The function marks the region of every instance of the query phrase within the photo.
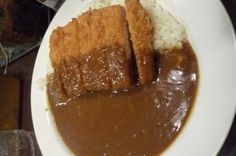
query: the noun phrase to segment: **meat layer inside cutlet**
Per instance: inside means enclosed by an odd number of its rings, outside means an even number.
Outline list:
[[[153,55],[154,49],[152,41],[153,41],[153,27],[151,21],[151,20],[148,14],[143,8],[139,0],[125,0],[126,12],[127,22],[128,20],[129,31],[131,35],[131,40],[133,45],[136,62],[137,66],[140,83],[143,84],[153,81],[153,80],[155,76],[154,64]]]
[[[65,26],[54,30],[50,39],[50,58],[54,69],[62,68],[61,75],[65,90],[70,95],[76,95],[79,93],[86,91],[93,91],[113,89],[120,89],[129,87],[131,85],[130,58],[130,50],[129,46],[128,33],[125,16],[125,12],[123,7],[116,5],[118,6],[112,6],[96,10],[91,10],[83,14],[76,19],[73,20]]]

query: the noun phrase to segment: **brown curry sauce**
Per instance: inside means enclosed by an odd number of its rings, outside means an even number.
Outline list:
[[[58,131],[66,144],[75,155],[84,156],[110,156],[108,155],[117,156],[144,156],[157,155],[164,151],[175,139],[184,125],[191,111],[196,95],[198,84],[198,66],[197,59],[189,43],[185,43],[182,50],[173,50],[163,54],[158,54],[157,61],[158,78],[151,84],[143,86],[135,86],[123,91],[105,91],[88,94],[69,99],[66,103],[60,101],[56,95],[54,85],[55,79],[50,79],[47,86],[51,111],[54,117]]]

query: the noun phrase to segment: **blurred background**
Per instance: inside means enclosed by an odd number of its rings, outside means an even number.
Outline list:
[[[42,155],[39,149],[35,138],[31,115],[30,100],[30,92],[32,73],[39,46],[46,30],[56,12],[64,1],[65,0],[0,0],[0,156],[29,156],[34,155],[38,156]],[[223,146],[218,155],[223,156],[236,156],[236,119],[234,121],[229,134]],[[231,19],[235,29],[236,27],[236,0],[222,0],[223,3]]]

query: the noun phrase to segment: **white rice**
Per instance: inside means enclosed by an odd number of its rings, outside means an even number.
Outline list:
[[[154,34],[154,41],[153,41],[155,49],[157,49],[160,51],[162,51],[174,48],[178,48],[178,49],[182,48],[183,43],[186,42],[186,34],[184,26],[168,11],[163,7],[159,0],[141,0],[141,2],[144,8],[149,14],[151,18],[153,25],[155,29]],[[124,0],[94,0],[90,3],[90,7],[93,9],[97,8],[96,9],[116,4],[119,4],[124,6]]]

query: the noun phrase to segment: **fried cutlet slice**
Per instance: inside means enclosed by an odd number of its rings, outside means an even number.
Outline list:
[[[52,88],[49,87],[48,89],[52,89],[53,92],[49,91],[48,90],[48,94],[53,94],[56,98],[54,99],[57,99],[56,103],[62,103],[67,101],[68,100],[67,97],[68,94],[67,94],[65,89],[64,86],[63,82],[60,76],[60,72],[57,70],[55,70],[53,75],[50,75],[48,78],[49,81],[48,82],[52,84],[52,86],[51,84]],[[47,85],[50,86],[50,84]]]
[[[78,24],[76,19],[71,20],[66,26],[55,29],[52,34],[50,40],[50,57],[52,64],[54,68],[58,73],[59,74],[64,86],[65,91],[66,90],[67,94],[71,96],[75,96],[85,92],[85,89],[84,84],[82,78],[79,61],[78,62],[79,56],[79,50],[77,42],[78,42],[77,35]]]
[[[125,15],[125,11],[123,7],[117,5],[95,10],[90,10],[84,13],[76,19],[74,19],[64,27],[60,27],[54,30],[50,38],[50,59],[55,70],[60,68],[61,74],[60,76],[63,82],[66,92],[70,95],[75,95],[82,92],[89,91],[93,91],[128,88],[131,84],[130,57],[131,54],[129,45],[128,30]]]
[[[84,84],[85,88],[89,91],[110,90],[108,89],[111,89],[111,81],[109,75],[108,66],[105,58],[105,54],[102,51],[98,50],[93,50],[93,51],[88,53],[81,56],[80,60],[81,64],[80,68],[81,68]]]
[[[81,53],[83,53],[81,67],[82,68],[84,84],[88,90],[115,89],[120,89],[129,87],[131,83],[130,66],[129,64],[130,60],[130,54],[131,54],[129,45],[128,32],[126,21],[124,8],[118,5],[107,7],[101,9],[95,10],[91,10],[81,15],[78,19],[79,31],[78,35],[79,41],[84,41],[78,43],[81,49]]]
[[[132,84],[130,67],[131,63],[130,58],[127,59],[127,54],[122,46],[118,45],[114,45],[114,46],[104,49],[104,50],[106,54],[106,58],[108,63],[109,77],[111,78],[112,82],[112,89],[115,90],[128,88],[131,84],[131,82]]]
[[[153,55],[154,49],[152,41],[153,41],[153,28],[150,17],[149,16],[142,6],[139,0],[125,0],[126,14],[127,19],[128,23],[129,31],[131,35],[131,40],[133,45],[136,62],[138,71],[139,79],[141,84],[144,84],[153,80],[155,75]]]
[[[63,60],[64,56],[64,43],[63,41],[64,35],[62,27],[59,27],[54,30],[53,31],[50,37],[50,47],[49,45],[50,49],[50,53],[49,54],[52,66],[56,69],[57,68],[59,68],[60,61]]]

